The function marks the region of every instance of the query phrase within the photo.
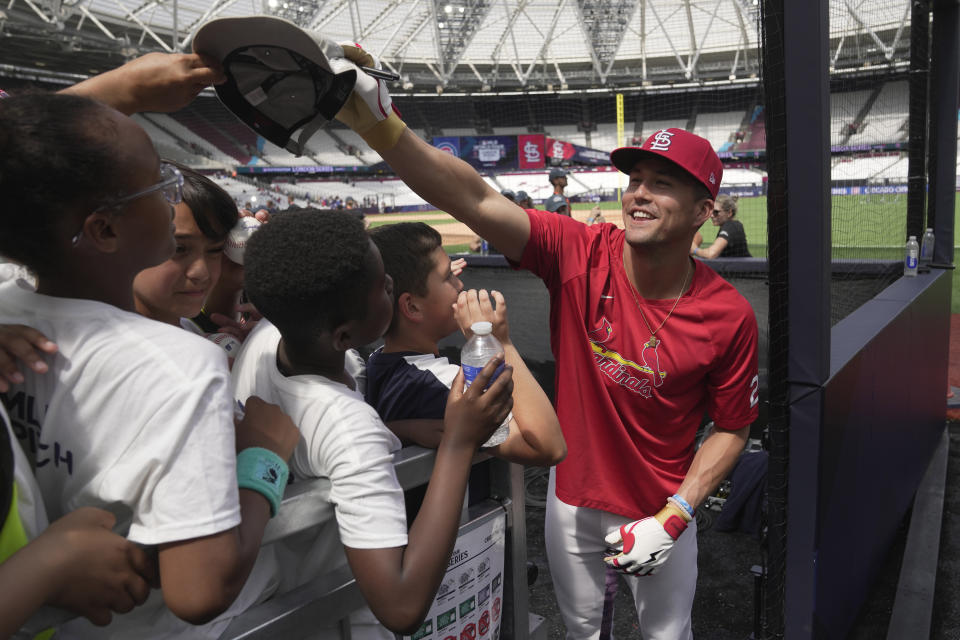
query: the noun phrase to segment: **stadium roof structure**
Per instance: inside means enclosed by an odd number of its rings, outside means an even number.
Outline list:
[[[583,90],[638,86],[658,87],[711,82],[755,82],[759,71],[759,0],[9,0],[0,7],[0,75],[70,82],[112,68],[147,51],[186,51],[197,28],[212,18],[262,14],[282,16],[333,40],[358,42],[381,57],[385,66],[402,75],[394,90],[423,91],[482,91]],[[905,64],[909,54],[910,0],[830,0],[831,58],[835,69],[859,70]]]

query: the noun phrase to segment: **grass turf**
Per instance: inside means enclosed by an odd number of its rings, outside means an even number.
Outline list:
[[[906,197],[903,193],[902,194],[832,196],[832,255],[834,259],[884,260],[898,260],[903,258],[906,223]],[[737,218],[744,226],[751,254],[756,257],[765,257],[767,253],[767,197],[740,198]],[[953,279],[952,313],[960,313],[960,274],[954,272]],[[433,226],[451,223],[453,219],[442,212],[424,212],[425,216],[434,213],[439,217],[425,221]],[[708,246],[716,238],[716,229],[708,222],[703,226],[704,246]],[[605,211],[619,211],[620,205],[616,202],[603,202],[598,205]],[[955,230],[960,228],[960,198],[954,209]],[[592,209],[594,203],[573,203],[573,209]],[[465,250],[465,245],[451,245],[444,248],[451,253]],[[960,258],[955,247],[954,262]],[[389,222],[381,221],[373,224],[378,226]]]

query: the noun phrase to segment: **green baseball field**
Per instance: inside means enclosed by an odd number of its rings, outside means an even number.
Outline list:
[[[832,254],[835,259],[898,260],[903,258],[906,221],[906,196],[901,194],[836,196],[832,197]],[[391,214],[370,216],[371,227],[406,220],[418,220],[436,227],[444,238],[444,247],[450,253],[467,252],[470,231],[447,214],[439,211],[427,211],[414,214]],[[741,198],[737,218],[744,226],[751,254],[756,257],[765,257],[767,253],[767,197]],[[600,205],[608,222],[619,222],[620,216],[619,203],[605,202]],[[953,280],[952,313],[960,313],[960,277],[955,272]],[[716,229],[708,221],[701,230],[704,237],[704,246],[709,246],[716,234]],[[593,204],[575,203],[573,216],[584,220]],[[955,229],[960,229],[960,198],[954,210]],[[955,252],[954,262],[960,258]]]

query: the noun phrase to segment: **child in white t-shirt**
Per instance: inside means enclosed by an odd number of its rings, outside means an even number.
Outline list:
[[[150,578],[155,578],[151,560],[143,549],[111,531],[116,517],[101,509],[86,507],[70,512],[49,526],[41,496],[28,461],[18,445],[5,410],[0,403],[0,593],[5,594],[0,603],[0,637],[11,637],[40,606],[49,605],[65,609],[99,624],[108,624],[114,612],[126,612],[145,601],[150,591]]]
[[[26,266],[38,277],[36,290],[16,280],[0,284],[0,324],[30,325],[56,343],[59,351],[47,358],[47,374],[31,369],[2,395],[11,415],[14,434],[32,465],[51,521],[81,506],[97,506],[112,512],[131,541],[155,549],[162,588],[144,606],[117,618],[106,630],[94,630],[80,620],[61,629],[62,637],[193,637],[218,630],[189,626],[208,622],[225,611],[238,596],[256,559],[263,530],[282,491],[284,464],[296,441],[296,430],[281,410],[251,397],[245,418],[235,428],[224,353],[207,341],[134,313],[133,282],[138,272],[167,260],[174,250],[172,205],[180,200],[180,173],[160,162],[146,133],[128,117],[89,99],[62,95],[27,95],[0,101],[0,146],[18,151],[0,158],[0,186],[9,204],[0,215],[0,252]],[[281,475],[277,482],[251,469],[270,467]]]
[[[442,580],[455,539],[473,454],[511,410],[512,369],[508,364],[502,374],[483,392],[502,356],[486,366],[475,384],[464,393],[462,375],[454,381],[447,405],[444,434],[439,444],[434,469],[422,506],[408,533],[402,491],[395,474],[391,456],[401,445],[363,398],[345,367],[345,351],[377,340],[389,324],[392,311],[392,281],[385,273],[378,251],[358,219],[347,213],[305,210],[284,214],[261,228],[248,242],[245,257],[245,288],[250,299],[266,320],[252,332],[236,360],[232,373],[238,398],[253,392],[281,406],[300,428],[301,438],[290,464],[295,477],[329,477],[337,530],[325,529],[293,567],[282,563],[288,579],[296,571],[295,583],[335,568],[335,558],[343,552],[372,613],[390,630],[409,634],[420,626]]]

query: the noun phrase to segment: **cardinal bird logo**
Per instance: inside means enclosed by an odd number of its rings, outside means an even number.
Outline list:
[[[604,317],[600,320],[600,326],[597,328],[587,332],[588,339],[595,344],[602,344],[611,338],[613,330],[611,323]]]

